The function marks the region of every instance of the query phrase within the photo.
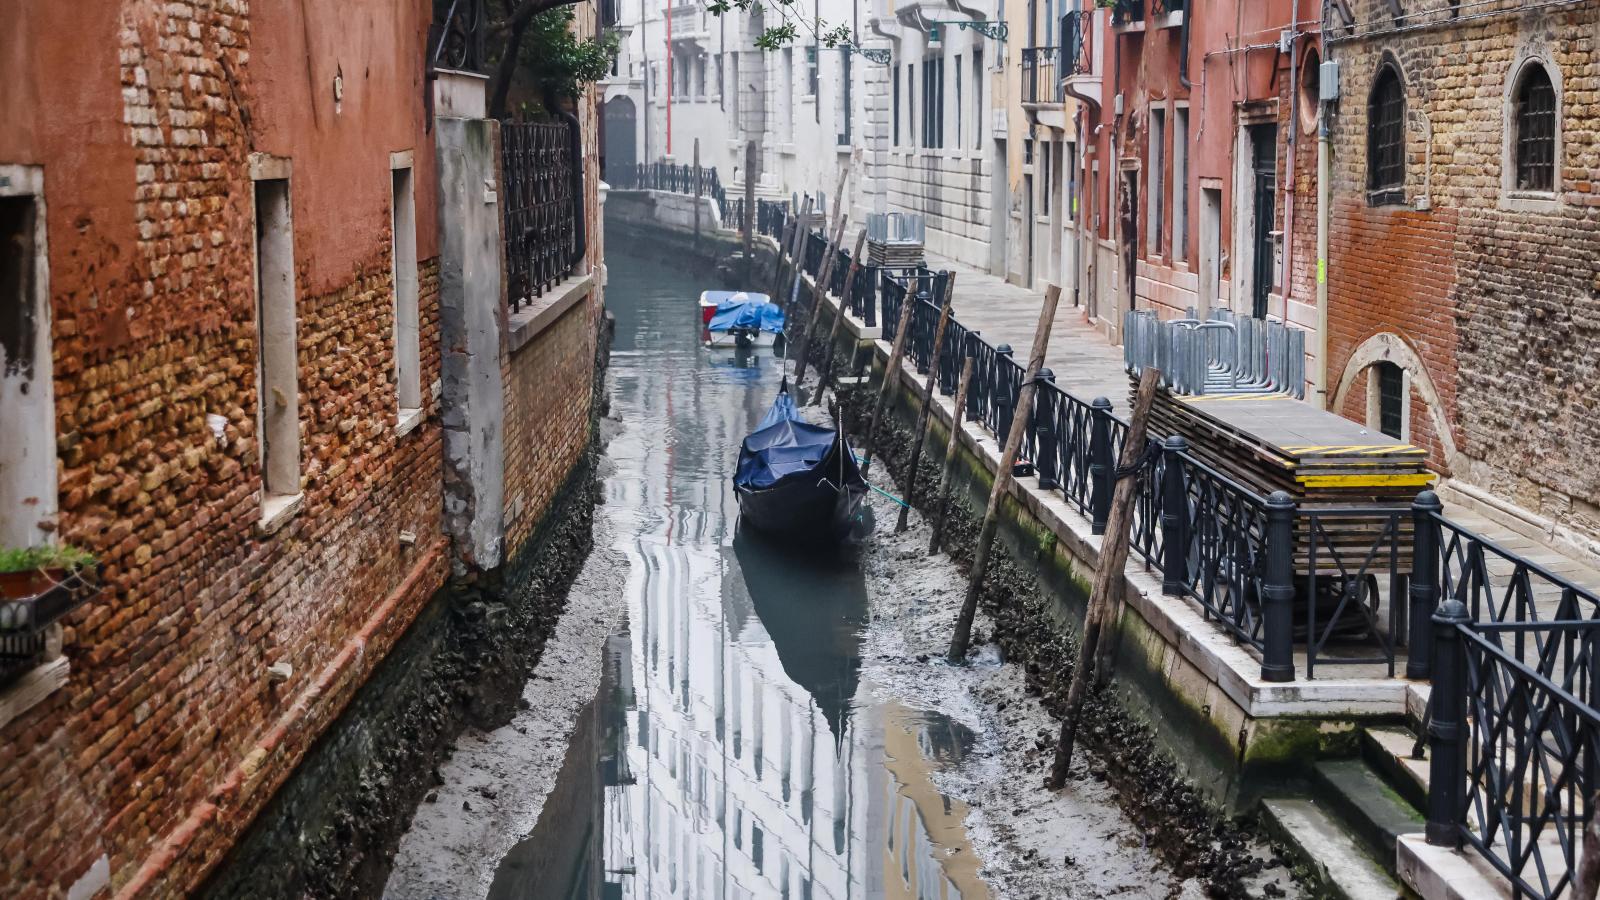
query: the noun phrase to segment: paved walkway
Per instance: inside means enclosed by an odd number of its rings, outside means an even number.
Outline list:
[[[1044,292],[1023,288],[951,260],[928,253],[928,268],[956,272],[953,314],[968,329],[980,331],[992,344],[1010,343],[1019,362],[1024,363],[1033,342]],[[1101,395],[1112,401],[1114,411],[1124,416],[1129,403],[1129,381],[1123,365],[1121,348],[1109,345],[1103,336],[1087,322],[1082,309],[1065,302],[1058,306],[1045,363],[1055,374],[1057,386],[1087,402]]]

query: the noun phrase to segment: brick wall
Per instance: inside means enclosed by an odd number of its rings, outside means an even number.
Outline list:
[[[588,445],[597,316],[601,306],[593,292],[573,306],[521,348],[507,355],[503,369],[506,387],[505,444],[506,561],[514,562],[559,488]]]
[[[1600,113],[1590,101],[1598,85],[1593,27],[1600,3],[1497,14],[1456,23],[1446,22],[1443,1],[1420,10],[1439,24],[1404,34],[1385,33],[1384,3],[1367,0],[1357,5],[1358,38],[1334,46],[1345,80],[1335,136],[1335,221],[1330,278],[1334,384],[1360,376],[1344,371],[1348,357],[1371,333],[1390,330],[1415,349],[1437,393],[1457,451],[1453,473],[1562,524],[1599,534],[1600,463],[1589,449],[1600,436],[1592,390],[1597,366],[1594,349],[1600,315],[1594,262],[1600,249],[1600,202],[1594,195]],[[1512,78],[1530,57],[1548,65],[1560,92],[1559,184],[1549,197],[1528,202],[1502,181]],[[1426,128],[1416,119],[1407,127],[1407,201],[1428,194],[1432,211],[1366,207],[1366,99],[1381,59],[1393,59],[1403,72],[1408,110],[1424,114],[1432,130],[1431,166]],[[1422,434],[1442,465],[1440,435]]]
[[[122,892],[169,896],[192,890],[332,720],[447,575],[439,525],[441,454],[437,407],[428,388],[438,376],[438,291],[431,179],[418,70],[427,10],[359,0],[297,12],[224,0],[56,5],[28,0],[15,24],[32,88],[0,95],[0,118],[31,123],[0,138],[0,162],[41,165],[45,169],[62,539],[93,550],[102,562],[105,590],[65,623],[69,683],[0,728],[0,882],[9,898],[61,897],[72,886]],[[254,150],[291,159],[304,502],[300,512],[273,534],[261,535],[252,187],[247,159]],[[413,431],[396,436],[389,151],[415,146],[425,418]],[[342,16],[393,23],[376,37],[348,38],[327,19]],[[415,72],[418,91],[392,90],[387,73]],[[293,667],[288,681],[272,683],[265,669],[280,661]],[[341,64],[347,93],[336,109],[330,87]],[[381,90],[364,86],[354,64],[364,58]],[[208,415],[227,422],[219,439]],[[60,15],[83,17],[83,33]]]

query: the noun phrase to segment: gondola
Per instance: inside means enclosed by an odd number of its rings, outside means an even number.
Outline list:
[[[776,399],[759,426],[743,440],[733,483],[743,521],[765,533],[797,543],[834,544],[863,536],[871,524],[864,498],[868,488],[853,455],[839,429],[813,425],[800,418],[785,378]]]

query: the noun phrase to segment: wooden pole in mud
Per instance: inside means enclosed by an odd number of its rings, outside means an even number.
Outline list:
[[[866,437],[861,470],[864,478],[870,468],[880,416],[887,396],[897,381],[916,298],[908,289],[902,302],[894,339],[882,382],[874,403]]]
[[[745,150],[744,187],[744,211],[742,240],[744,264],[744,283],[748,289],[754,290],[753,234],[757,217],[757,211],[754,196],[756,149],[754,141],[747,141]]]
[[[847,218],[842,202],[842,196],[849,177],[850,166],[847,162],[841,173],[834,197],[834,214],[823,258],[811,288],[811,309],[802,336],[795,380],[796,389],[800,388],[808,362],[810,339],[820,315],[820,311],[827,294]],[[797,358],[789,347],[788,358]]]
[[[937,499],[934,506],[932,532],[928,551],[930,555],[938,553],[947,517],[947,508],[956,455],[966,406],[966,401],[975,358],[968,352],[964,357],[955,397],[951,428],[947,443],[939,484]]]
[[[952,664],[959,664],[964,660],[970,644],[972,624],[998,523],[999,506],[1010,485],[1014,467],[1030,422],[1037,377],[1043,364],[1060,294],[1060,287],[1051,283],[1046,290],[1031,352],[1021,385],[1008,436],[1001,455],[974,553],[966,594],[960,611],[947,657]]]
[[[826,302],[827,290],[836,261],[846,222],[844,216],[836,216],[834,230],[826,248],[825,257],[813,286],[811,310],[801,337],[795,380],[797,390],[801,387],[810,356],[810,341],[820,316],[820,311]]]
[[[1119,607],[1126,579],[1125,568],[1128,555],[1137,477],[1131,473],[1116,481],[1105,532],[1067,698],[1067,706],[1062,721],[1059,741],[1047,786],[1052,790],[1059,790],[1065,783],[1074,749],[1078,722],[1102,635],[1113,627],[1113,614]],[[1128,430],[1118,461],[1118,468],[1126,472],[1136,465],[1145,452],[1149,413],[1160,377],[1159,370],[1147,366],[1142,373]]]
[[[819,403],[823,393],[832,376],[836,344],[852,296],[867,233],[864,227],[859,233],[845,278],[844,287],[826,345],[826,353],[819,375],[818,387],[810,402],[814,405]]]
[[[692,175],[694,183],[693,222],[694,245],[698,247],[701,236],[700,214],[701,200],[701,184],[699,160],[699,139],[695,138],[693,145],[693,164]]]
[[[809,216],[812,205],[812,199],[807,197],[802,207],[796,209],[794,230],[785,236],[784,246],[780,248],[771,295],[774,302],[782,302],[781,292],[787,281],[789,267],[799,265],[798,250],[802,243],[805,232],[805,223]]]
[[[834,194],[834,214],[833,225],[835,229],[841,227],[842,205],[842,196],[850,171],[850,166],[846,164],[840,174]],[[798,296],[799,291],[804,278],[804,268],[797,256],[795,268],[793,285],[783,306],[787,318]],[[826,256],[821,264],[826,265],[827,261]],[[819,268],[818,278],[821,279],[821,269]],[[825,238],[829,232],[824,232]]]
[[[940,314],[938,318],[929,361],[929,367],[924,383],[922,394],[922,404],[917,423],[913,433],[913,443],[905,483],[905,497],[899,511],[894,533],[903,533],[908,525],[908,515],[915,496],[917,475],[934,399],[934,387],[937,381],[943,343],[953,303],[953,288],[956,276],[954,272],[946,272]]]

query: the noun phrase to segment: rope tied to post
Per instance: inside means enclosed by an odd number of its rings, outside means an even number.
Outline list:
[[[1116,466],[1113,470],[1113,480],[1118,481],[1138,475],[1148,468],[1153,468],[1154,463],[1162,451],[1162,446],[1159,441],[1152,440],[1147,442],[1144,450],[1136,460],[1129,466]]]

